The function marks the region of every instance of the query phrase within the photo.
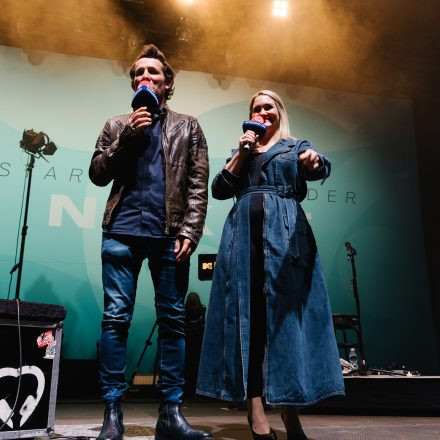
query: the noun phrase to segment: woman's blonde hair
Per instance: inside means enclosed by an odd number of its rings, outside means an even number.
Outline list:
[[[249,118],[251,118],[253,110],[253,105],[254,101],[258,96],[265,95],[269,97],[274,100],[275,104],[280,116],[280,122],[278,130],[278,139],[288,139],[293,137],[290,132],[288,117],[284,104],[280,96],[276,93],[270,90],[262,90],[258,92],[251,98],[249,106]]]

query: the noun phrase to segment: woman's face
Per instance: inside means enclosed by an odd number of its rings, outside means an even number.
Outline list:
[[[280,123],[280,117],[275,101],[270,97],[266,95],[258,95],[254,100],[252,106],[252,111],[251,118],[260,115],[264,118],[267,129],[265,137],[271,138],[277,131],[279,127]]]

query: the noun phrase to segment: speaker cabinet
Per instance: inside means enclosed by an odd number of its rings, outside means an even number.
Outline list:
[[[53,430],[54,426],[55,412],[63,322],[65,315],[64,307],[55,305],[16,301],[0,300],[0,337],[2,354],[0,360],[0,439],[7,439],[26,438],[40,436],[48,436]]]

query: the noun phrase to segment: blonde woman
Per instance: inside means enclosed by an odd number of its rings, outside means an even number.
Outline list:
[[[253,131],[247,131],[240,138],[236,152],[214,179],[212,185],[212,196],[217,199],[236,198],[236,202],[226,219],[216,263],[209,305],[198,380],[198,393],[229,401],[247,401],[249,423],[254,439],[269,440],[277,438],[264,413],[263,399],[269,404],[285,406],[282,415],[289,440],[307,440],[298,417],[298,407],[312,404],[327,397],[345,393],[331,317],[330,305],[320,260],[311,228],[300,204],[307,194],[307,181],[328,178],[331,167],[329,160],[317,151],[308,141],[295,139],[290,135],[288,117],[282,99],[272,91],[262,90],[251,98],[248,118],[259,117],[266,127],[266,133],[261,140]]]

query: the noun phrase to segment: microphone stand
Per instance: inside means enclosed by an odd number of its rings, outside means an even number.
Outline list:
[[[347,250],[347,256],[351,263],[353,277],[351,281],[351,285],[353,290],[356,306],[356,313],[358,320],[359,342],[359,349],[361,354],[362,360],[365,360],[362,331],[361,326],[361,318],[360,307],[359,294],[357,282],[357,275],[355,263],[355,258],[354,258],[357,253],[355,249],[351,245],[349,242],[345,242],[345,246]]]
[[[151,341],[155,330],[158,325],[158,323],[157,319],[156,319],[148,337],[145,342],[145,344],[142,352],[135,367],[132,375],[129,382],[128,383],[130,387],[133,386],[134,381],[146,351],[148,347],[152,345]],[[156,378],[157,359],[155,359],[154,373],[153,380],[153,384],[155,384]],[[157,357],[157,352],[156,355]]]

